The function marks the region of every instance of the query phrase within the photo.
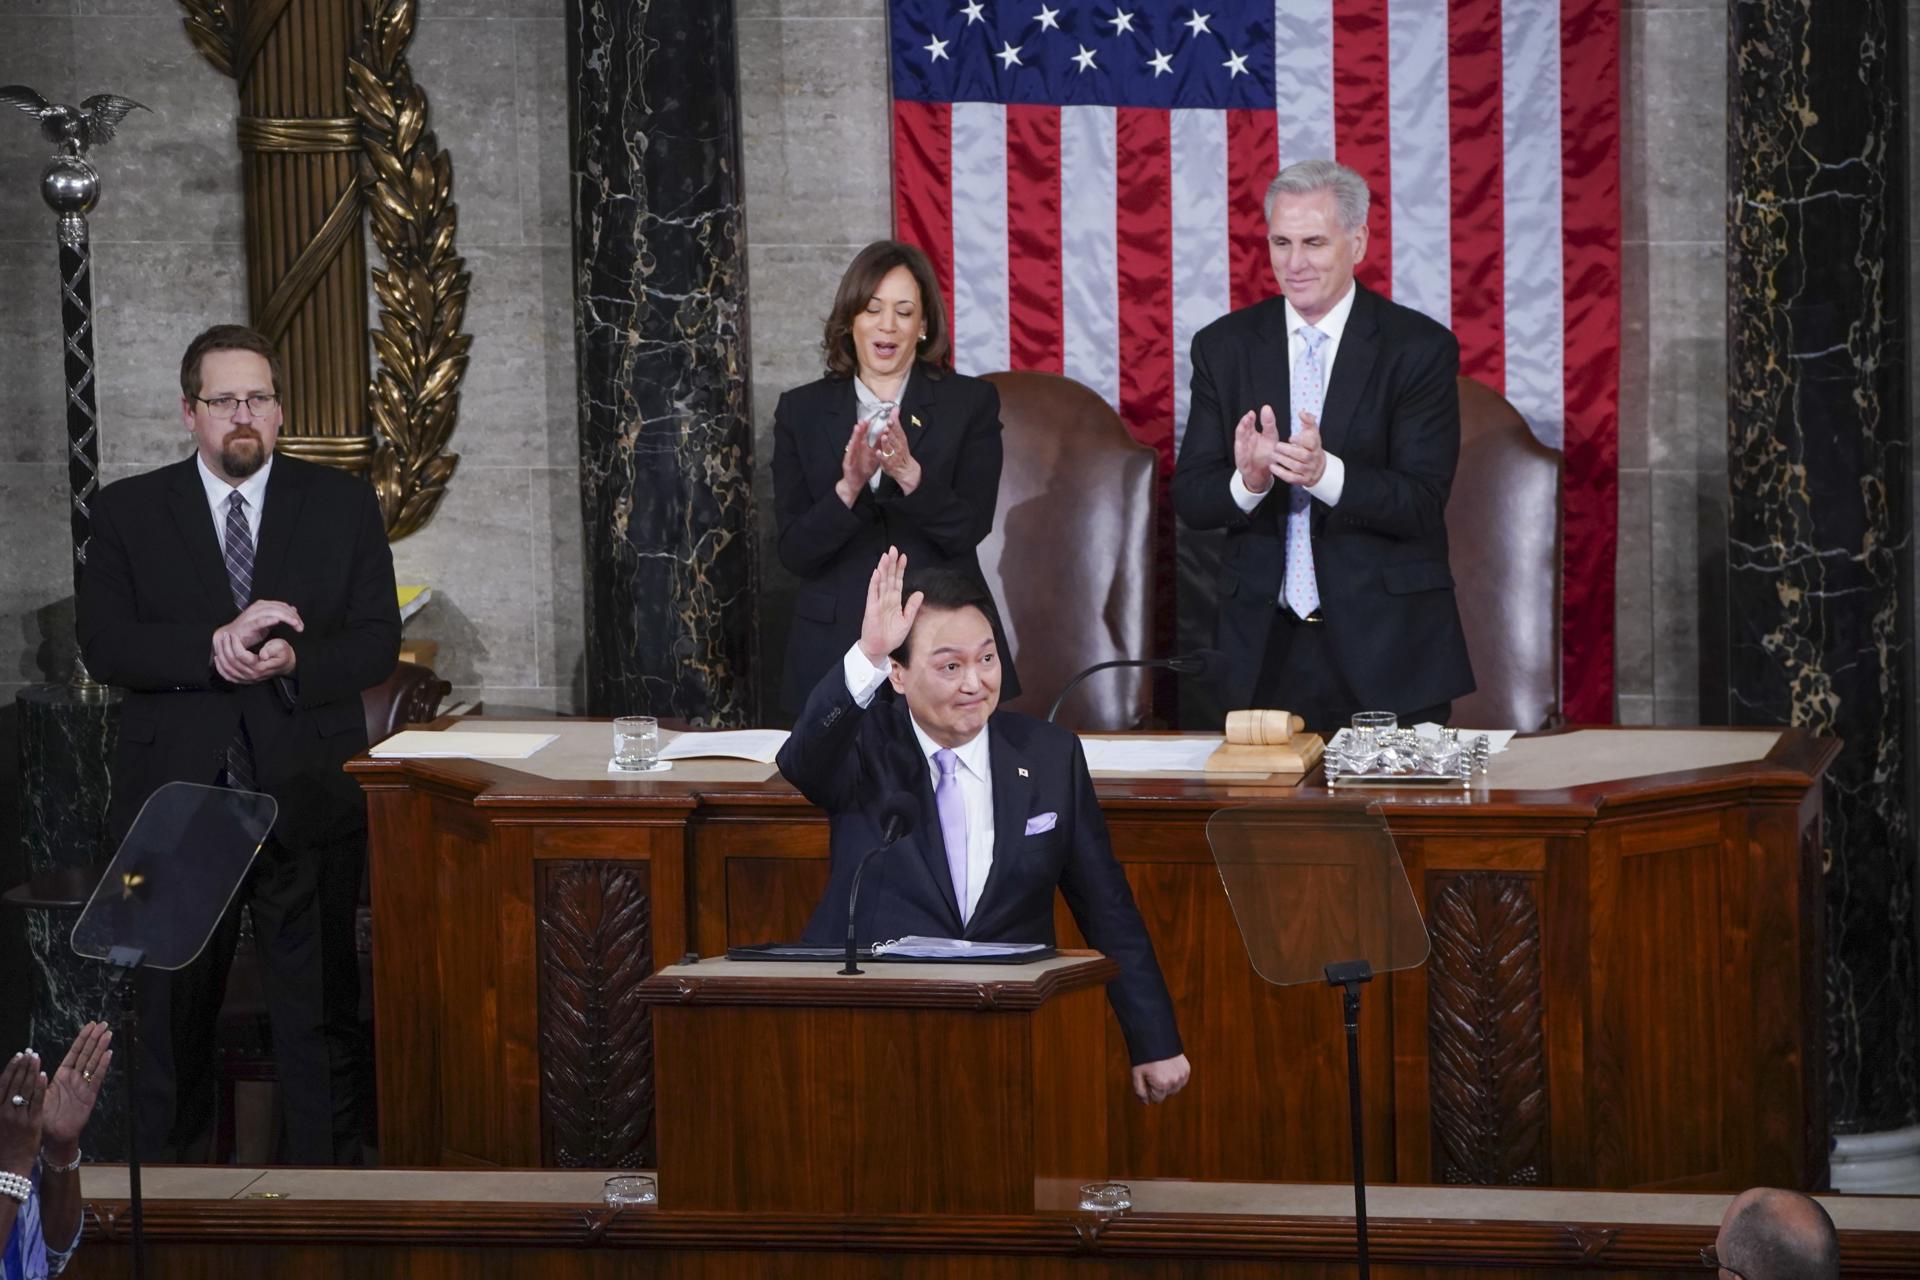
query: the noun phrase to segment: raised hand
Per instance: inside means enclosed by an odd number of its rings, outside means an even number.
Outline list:
[[[37,1159],[42,1141],[44,1100],[48,1084],[37,1055],[29,1051],[16,1054],[0,1072],[0,1171],[28,1177]]]
[[[883,462],[876,449],[867,443],[867,423],[863,420],[856,420],[843,454],[842,475],[834,490],[845,506],[851,508]]]
[[[877,455],[882,470],[896,481],[904,493],[911,494],[921,480],[921,467],[912,453],[907,434],[900,422],[900,408],[895,406],[877,444]]]
[[[907,557],[896,548],[890,547],[879,560],[870,580],[859,645],[862,652],[876,667],[885,666],[890,654],[905,641],[924,599],[924,593],[916,592],[902,603]]]
[[[1300,428],[1293,433],[1291,440],[1276,442],[1271,468],[1272,474],[1289,485],[1310,486],[1317,484],[1325,473],[1326,459],[1315,415],[1302,411]]]
[[[113,1056],[110,1049],[111,1033],[105,1023],[89,1022],[81,1030],[49,1083],[44,1110],[44,1143],[60,1164],[72,1159],[81,1134],[98,1098],[106,1072]]]
[[[1275,450],[1279,442],[1277,420],[1271,405],[1263,405],[1257,415],[1249,410],[1236,425],[1233,442],[1234,462],[1243,484],[1251,493],[1263,493],[1272,485]]]

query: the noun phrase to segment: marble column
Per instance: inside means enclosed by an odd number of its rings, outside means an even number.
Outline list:
[[[740,202],[740,145],[732,0],[568,0],[568,39],[582,506],[584,542],[587,703],[591,714],[649,713],[711,724],[743,724],[753,716],[750,659],[757,571],[753,542],[751,418],[747,393],[745,249]]]
[[[1840,1135],[1908,1128],[1920,1120],[1920,973],[1915,954],[1914,711],[1905,248],[1904,17],[1900,0],[1808,5],[1804,0],[1735,0],[1730,6],[1728,273],[1730,510],[1728,559],[1730,678],[1735,723],[1790,723],[1845,740],[1825,793],[1828,1072],[1833,1130]]]
[[[117,1026],[120,1009],[107,1007],[107,966],[75,955],[69,943],[79,906],[52,904],[83,901],[110,855],[106,818],[111,784],[109,766],[117,739],[122,690],[99,687],[84,692],[68,684],[38,684],[16,694],[22,843],[30,889],[39,905],[26,908],[26,932],[31,953],[30,981],[32,1006],[30,1044],[56,1063],[85,1022],[105,1016]],[[125,1159],[126,1099],[122,1073],[116,1070],[102,1093],[84,1138],[90,1159]]]

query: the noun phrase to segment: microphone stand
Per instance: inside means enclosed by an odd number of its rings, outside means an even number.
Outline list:
[[[898,842],[913,826],[911,797],[896,792],[882,805],[885,816],[881,843],[863,856],[854,873],[849,892],[845,946],[845,966],[837,972],[842,975],[860,975],[863,971],[858,967],[855,923],[857,900],[862,879],[870,863]]]
[[[1180,674],[1190,675],[1207,671],[1219,655],[1209,650],[1203,650],[1195,653],[1173,658],[1137,659],[1116,659],[1097,663],[1076,674],[1062,690],[1051,706],[1046,717],[1047,722],[1052,723],[1070,693],[1083,681],[1092,675],[1105,670],[1116,668],[1168,669]]]

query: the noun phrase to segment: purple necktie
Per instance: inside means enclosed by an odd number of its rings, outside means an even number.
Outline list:
[[[951,749],[936,750],[932,758],[938,772],[935,793],[939,820],[957,905],[963,925],[968,916],[967,869],[967,847],[968,827],[964,800],[957,772],[959,764],[958,757]]]

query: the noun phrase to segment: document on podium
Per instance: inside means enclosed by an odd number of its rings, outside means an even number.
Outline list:
[[[473,731],[406,730],[392,736],[369,749],[371,757],[384,759],[432,758],[527,759],[556,740],[556,734]]]
[[[740,759],[771,765],[790,734],[785,730],[737,730],[733,731],[691,731],[678,733],[661,746],[658,757],[663,760],[710,758]]]
[[[1225,741],[1222,737],[1140,735],[1119,737],[1082,736],[1081,741],[1089,771],[1129,773],[1179,772],[1204,773],[1207,760]]]
[[[899,939],[875,944],[871,951],[875,958],[966,960],[973,961],[1031,957],[1042,951],[1052,952],[1052,948],[1043,943],[1022,943],[978,942],[961,939],[912,935]]]

